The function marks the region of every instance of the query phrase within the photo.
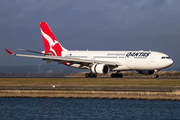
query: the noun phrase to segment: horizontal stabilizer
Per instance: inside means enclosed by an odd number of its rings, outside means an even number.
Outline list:
[[[41,52],[34,51],[30,50],[21,49],[17,49],[19,50],[28,52],[40,54],[47,55],[53,55],[49,53],[48,54]],[[49,51],[48,50],[48,52],[49,52]]]
[[[8,53],[14,55],[14,53],[13,53],[7,49],[5,49]]]

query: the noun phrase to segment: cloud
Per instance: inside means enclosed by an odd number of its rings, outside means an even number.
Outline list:
[[[8,1],[2,0],[0,6],[0,33],[1,33],[0,37],[1,41],[0,48],[8,47],[14,50],[18,48],[25,48],[39,51],[44,49],[39,27],[39,21],[47,21],[56,37],[61,43],[65,47],[69,49],[76,49],[107,50],[150,50],[148,49],[164,52],[174,57],[176,61],[180,60],[180,57],[176,57],[176,51],[178,48],[177,44],[180,44],[180,22],[179,24],[180,16],[180,6],[179,8],[180,1],[174,0],[138,0],[134,1],[130,0],[97,0],[51,0],[53,1],[45,0],[30,0],[32,1],[14,0]],[[8,65],[10,61],[3,60],[0,65]],[[28,61],[27,64],[35,64],[34,62]],[[0,55],[5,55],[2,49]],[[169,48],[170,43],[174,47]],[[17,59],[21,62],[21,57]],[[13,60],[12,64],[17,64]]]

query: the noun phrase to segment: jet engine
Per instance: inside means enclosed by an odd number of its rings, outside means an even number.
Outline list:
[[[154,70],[137,70],[137,71],[139,74],[150,75],[154,74]]]
[[[92,73],[104,74],[108,73],[110,69],[108,65],[102,64],[94,64],[91,68]]]

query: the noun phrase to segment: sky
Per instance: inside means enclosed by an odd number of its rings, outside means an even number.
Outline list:
[[[63,47],[69,50],[107,50],[128,51],[149,50],[162,52],[168,55],[173,59],[174,63],[172,67],[180,67],[180,19],[180,0],[1,0],[0,9],[0,66],[36,65],[41,64],[46,64],[46,62],[35,58],[26,58],[9,55],[4,49],[8,49],[16,53],[27,53],[19,50],[19,48],[37,51],[43,51],[44,47],[39,25],[39,22],[47,22],[56,37]]]

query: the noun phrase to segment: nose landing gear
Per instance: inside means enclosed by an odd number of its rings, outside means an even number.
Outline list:
[[[156,74],[155,73],[154,78],[159,78],[159,76],[160,75]]]
[[[155,70],[154,78],[159,78],[158,71],[159,73],[159,70]]]

